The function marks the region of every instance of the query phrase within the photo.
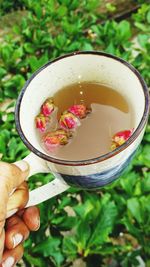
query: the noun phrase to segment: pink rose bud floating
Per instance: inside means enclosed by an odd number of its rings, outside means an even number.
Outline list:
[[[48,98],[43,104],[41,107],[41,113],[45,116],[50,116],[54,110],[55,106],[52,98]]]
[[[86,107],[84,104],[76,104],[78,105],[74,105],[69,108],[68,111],[75,115],[77,117],[81,119],[85,118],[87,115],[87,114],[91,112],[91,109]]]
[[[78,118],[73,114],[71,112],[65,111],[61,116],[59,122],[60,127],[66,130],[72,130],[77,128],[80,124],[80,122]]]
[[[47,122],[50,120],[42,114],[38,114],[40,115],[37,115],[35,119],[36,127],[38,129],[42,132],[44,132],[46,129]]]
[[[113,150],[125,143],[131,136],[134,130],[134,127],[133,129],[121,131],[117,133],[112,137],[112,141],[111,150]]]
[[[58,130],[47,133],[43,138],[43,141],[45,146],[48,150],[52,150],[57,147],[61,145],[65,145],[69,142],[69,138],[73,137],[71,132],[68,132],[62,129],[60,129]]]

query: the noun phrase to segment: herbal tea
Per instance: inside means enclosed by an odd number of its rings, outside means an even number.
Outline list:
[[[41,145],[47,153],[51,156],[64,160],[76,161],[79,160],[85,160],[98,157],[107,153],[124,143],[131,135],[133,131],[133,114],[130,105],[124,97],[113,89],[98,83],[83,82],[70,85],[59,90],[54,96],[43,103],[40,113],[36,118],[36,128],[37,128]]]

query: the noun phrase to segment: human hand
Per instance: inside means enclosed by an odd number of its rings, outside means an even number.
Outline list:
[[[28,200],[28,192],[27,185],[24,181],[29,171],[28,166],[25,162],[21,161],[18,167],[13,164],[3,163],[5,162],[0,162],[0,262],[1,262],[0,266],[5,267],[9,267],[14,266],[15,263],[22,257],[23,253],[23,247],[21,243],[28,237],[30,230],[38,230],[40,222],[39,219],[39,210],[35,207],[31,207],[25,210],[17,211],[23,208],[26,204]],[[6,220],[6,215],[9,211],[9,214],[14,213],[14,211],[18,213]],[[10,196],[11,192],[16,189],[14,193]]]
[[[6,220],[5,227],[5,242],[4,249],[2,257],[2,267],[11,267],[15,264],[22,258],[24,249],[23,248],[23,241],[24,241],[28,238],[30,231],[37,231],[39,228],[40,224],[39,215],[39,211],[37,207],[30,207],[28,208],[20,211],[11,217]]]

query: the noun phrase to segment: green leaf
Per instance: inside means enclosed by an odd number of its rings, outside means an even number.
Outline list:
[[[36,3],[34,7],[34,10],[37,17],[39,20],[42,16],[42,6],[41,8],[40,3]]]
[[[5,156],[7,152],[7,146],[10,139],[10,131],[9,131],[6,129],[2,130],[1,129],[0,140],[0,153],[4,154]]]
[[[1,79],[5,76],[7,72],[6,69],[5,69],[1,67],[0,68],[0,79]]]
[[[23,17],[21,21],[21,25],[23,30],[27,28],[28,27],[28,23],[27,18]]]
[[[43,65],[48,62],[48,56],[46,52],[45,54],[40,57],[40,59],[38,59],[34,56],[31,56],[28,60],[30,66],[33,73],[35,71]]]
[[[24,29],[22,33],[28,38],[30,38],[28,39],[32,38],[32,32],[30,28],[28,27]]]
[[[145,173],[142,181],[141,182],[142,191],[145,192],[150,192],[150,173]]]
[[[130,219],[126,217],[124,217],[121,221],[125,226],[128,232],[137,238],[138,238],[139,241],[142,242],[141,240],[142,238],[142,233],[140,232],[142,232],[140,228],[135,226],[132,221],[128,220]]]
[[[140,45],[144,48],[146,48],[147,43],[149,38],[149,35],[145,34],[139,34],[138,37],[138,41]]]
[[[150,133],[148,133],[144,135],[144,140],[147,140],[145,141],[150,142]]]
[[[33,72],[39,68],[39,64],[38,60],[35,56],[31,56],[28,60],[30,66],[32,71]]]
[[[65,34],[61,34],[57,35],[57,37],[55,39],[55,43],[57,48],[60,49],[62,49],[65,45],[66,47],[67,42],[67,39]]]
[[[146,19],[147,17],[147,21],[150,25],[150,9],[147,13]]]
[[[102,208],[97,218],[94,223],[95,225],[93,232],[89,241],[88,244],[89,247],[101,245],[105,242],[107,241],[108,236],[111,232],[113,228],[114,223],[117,215],[117,209],[114,203],[115,202],[106,202],[106,203],[102,205]]]
[[[148,216],[149,221],[150,219],[149,215],[150,209],[150,195],[146,196],[142,196],[140,199],[141,211],[143,211],[142,215],[145,215],[143,214],[144,212],[147,218]],[[144,219],[144,216],[143,217]]]
[[[78,224],[76,231],[77,231],[76,239],[77,237],[78,247],[78,252],[81,253],[82,253],[82,251],[86,249],[88,241],[91,235],[91,231],[90,226],[87,222],[86,220],[82,221]]]
[[[91,12],[98,8],[100,4],[100,1],[94,0],[90,0],[86,2],[86,4],[85,9]]]
[[[134,218],[140,223],[142,222],[142,217],[140,204],[138,200],[138,198],[131,198],[127,200],[127,205],[128,209]]]
[[[107,46],[105,50],[106,52],[111,54],[115,54],[115,47],[113,43],[114,42],[110,42],[108,46]]]
[[[41,258],[36,256],[36,257],[33,256],[28,253],[26,253],[25,252],[24,257],[28,262],[29,264],[34,266],[41,267],[45,267],[46,265],[46,261],[45,263],[44,259]]]
[[[29,53],[34,53],[34,48],[32,44],[28,42],[23,45],[23,46],[26,52]]]
[[[40,59],[39,60],[39,67],[40,67],[48,62],[49,59],[47,53],[44,53]]]
[[[132,172],[127,173],[125,177],[121,178],[120,181],[121,184],[124,189],[128,194],[133,195],[134,189],[136,183],[138,178],[138,174],[132,171]]]
[[[139,163],[142,165],[147,166],[145,167],[150,167],[150,160],[149,145],[147,144],[143,146],[142,149],[141,153],[139,154],[137,158]]]
[[[7,44],[8,45],[5,45],[2,47],[0,53],[1,51],[1,56],[3,60],[3,61],[7,63],[9,61],[10,61],[13,51],[13,50],[12,46]]]
[[[116,6],[110,3],[106,3],[106,7],[109,12],[115,12],[116,10]]]
[[[61,266],[62,261],[63,263],[64,258],[62,254],[61,255],[60,247],[59,247],[61,243],[61,240],[58,238],[49,237],[44,240],[45,241],[40,242],[40,244],[36,245],[33,249],[33,253],[40,253],[40,254],[45,256],[43,257],[48,257],[48,256],[52,257],[52,258],[57,264],[57,266]]]
[[[46,256],[50,256],[56,249],[57,251],[61,242],[58,238],[55,238],[49,237],[47,238],[39,244],[34,247],[33,250],[34,253],[45,253],[43,254],[46,258]]]
[[[19,74],[18,74],[14,76],[8,80],[9,81],[4,82],[4,95],[11,98],[16,98],[17,96],[17,91],[20,91],[24,85],[25,84],[25,80],[23,76]]]
[[[71,258],[69,259],[74,260],[76,258],[78,251],[77,243],[75,239],[74,238],[70,236],[66,236],[65,238],[64,236],[63,243],[63,250],[64,254],[66,254],[68,258]]]
[[[84,204],[76,205],[78,206],[74,207],[75,212],[82,218],[86,218],[91,212],[94,208],[93,203],[92,205],[91,201],[87,200]]]
[[[60,6],[57,10],[57,12],[58,16],[62,17],[66,15],[67,11],[67,7],[62,5],[63,6]]]
[[[8,144],[6,144],[4,136],[1,136],[0,134],[0,153],[4,154],[5,156],[6,152],[6,145]]]
[[[24,48],[20,47],[16,49],[15,49],[13,54],[12,57],[12,61],[16,61],[17,60],[23,56],[23,49]]]
[[[82,50],[85,51],[83,50],[88,51],[89,49],[89,51],[93,50],[93,46],[89,43],[85,42],[83,45]]]
[[[59,210],[64,209],[64,207],[69,206],[67,205],[71,204],[71,198],[69,198],[66,196],[64,196],[61,200],[61,201],[58,207]]]
[[[119,40],[123,42],[127,40],[131,37],[131,27],[129,22],[124,20],[125,21],[121,21],[118,26],[117,29],[117,36],[118,40]]]
[[[135,22],[135,26],[139,29],[144,32],[147,32],[148,31],[148,27],[142,23],[138,22]]]
[[[8,146],[9,150],[9,154],[10,158],[14,159],[15,161],[16,150],[18,145],[15,137],[12,137],[9,142]]]

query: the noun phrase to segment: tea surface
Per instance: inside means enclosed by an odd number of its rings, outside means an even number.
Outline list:
[[[54,103],[58,108],[57,118],[59,119],[62,112],[63,112],[73,105],[76,104],[84,104],[92,109],[91,113],[85,118],[80,120],[81,124],[75,131],[71,140],[68,144],[57,148],[53,152],[49,152],[50,156],[61,159],[66,160],[74,161],[79,160],[83,160],[95,158],[105,154],[111,151],[111,140],[113,135],[118,132],[122,130],[133,128],[132,114],[131,107],[123,96],[111,88],[101,84],[95,83],[82,82],[70,85],[59,90],[53,97]],[[53,129],[55,120],[54,119],[52,126]]]

